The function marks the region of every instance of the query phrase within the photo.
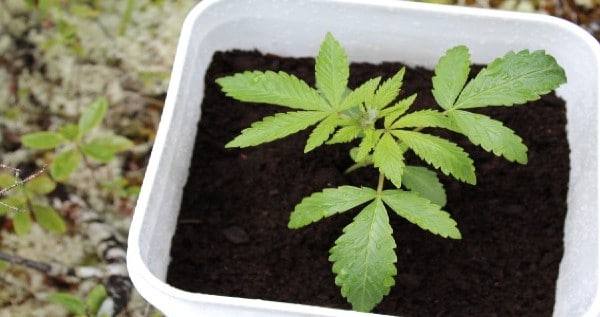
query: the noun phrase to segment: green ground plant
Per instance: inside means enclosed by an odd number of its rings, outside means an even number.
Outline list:
[[[43,228],[51,232],[62,233],[66,232],[66,224],[59,212],[50,206],[44,200],[36,199],[53,191],[56,187],[56,183],[49,177],[45,175],[38,175],[23,183],[13,190],[11,194],[0,199],[0,216],[7,216],[12,219],[13,228],[16,234],[23,235],[29,232],[34,219]],[[18,177],[10,173],[2,172],[0,175],[0,188],[8,188],[21,182]]]
[[[60,126],[57,131],[41,131],[23,135],[21,139],[23,145],[33,149],[45,150],[56,149],[56,154],[49,167],[52,178],[57,181],[65,181],[78,167],[81,161],[85,160],[89,157],[105,164],[114,158],[116,153],[129,149],[134,143],[125,137],[113,134],[109,134],[98,136],[87,137],[93,129],[100,124],[104,117],[108,108],[108,102],[105,97],[100,97],[95,101],[84,111],[79,119],[77,124],[70,123]]]
[[[328,32],[320,47],[315,64],[316,89],[287,72],[248,71],[216,79],[225,95],[244,102],[264,103],[291,108],[290,112],[278,113],[256,122],[231,141],[225,147],[249,147],[276,140],[315,125],[308,138],[304,152],[308,152],[321,145],[359,141],[350,154],[356,164],[348,170],[371,165],[380,172],[376,188],[349,186],[328,188],[304,198],[291,213],[288,228],[296,229],[365,204],[329,251],[336,283],[356,311],[370,311],[388,294],[395,281],[397,256],[388,215],[389,210],[424,229],[445,238],[460,239],[461,234],[450,214],[442,209],[446,202],[446,193],[435,172],[427,167],[407,165],[404,155],[411,150],[424,162],[462,182],[476,184],[476,176],[473,161],[461,147],[450,141],[423,131],[430,128],[442,128],[464,135],[474,144],[511,162],[527,164],[527,148],[520,137],[501,122],[470,110],[488,106],[512,106],[535,100],[566,82],[565,73],[553,57],[542,51],[511,52],[494,60],[469,81],[470,55],[466,46],[457,46],[448,50],[436,66],[432,93],[438,105],[430,109],[409,111],[417,96],[398,98],[403,83],[404,67],[384,82],[379,76],[369,80],[352,90],[348,88],[349,64],[345,51],[337,40]],[[386,178],[392,186],[386,189]]]
[[[108,317],[108,314],[103,314],[100,312],[102,304],[108,295],[103,285],[99,284],[89,292],[85,299],[82,299],[69,293],[59,292],[48,295],[46,299],[49,301],[59,305],[64,308],[70,313],[78,317]]]
[[[55,45],[60,44],[68,48],[78,57],[83,57],[86,52],[86,48],[81,45],[79,31],[77,25],[67,20],[65,16],[75,17],[92,22],[102,14],[107,14],[105,11],[106,7],[115,6],[123,6],[122,14],[116,35],[121,36],[125,34],[128,26],[136,9],[137,0],[129,0],[121,2],[115,2],[109,6],[97,0],[77,0],[73,1],[51,0],[25,0],[26,4],[31,8],[37,10],[40,19],[55,25],[56,31],[56,36],[51,37],[45,44],[43,48],[47,49]],[[161,5],[160,1],[150,1],[150,5]],[[116,10],[109,10],[112,13]]]

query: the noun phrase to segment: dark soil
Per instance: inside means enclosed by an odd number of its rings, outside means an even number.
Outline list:
[[[334,281],[327,252],[357,211],[333,217],[299,230],[286,229],[290,211],[305,195],[342,184],[376,186],[377,174],[367,168],[346,176],[343,172],[351,163],[347,155],[349,146],[324,146],[304,156],[303,149],[307,134],[302,133],[258,147],[243,149],[225,149],[223,145],[252,122],[282,109],[270,106],[243,104],[225,97],[214,83],[214,78],[245,70],[283,70],[294,74],[313,84],[313,59],[291,59],[251,52],[217,53],[207,75],[202,117],[172,249],[172,259],[167,278],[169,284],[187,291],[317,305],[349,309]],[[476,163],[478,186],[467,185],[443,176],[449,198],[446,208],[458,223],[463,236],[462,240],[445,239],[422,230],[391,213],[398,256],[396,284],[374,312],[407,316],[550,316],[553,310],[556,277],[563,250],[562,242],[569,168],[569,151],[565,130],[565,102],[549,94],[536,102],[517,107],[496,107],[481,111],[503,121],[520,135],[529,148],[529,164],[524,166],[504,160],[468,144],[463,136],[449,135],[469,152]],[[407,69],[403,97],[418,92],[417,107],[432,106],[430,70]],[[376,75],[391,76],[402,65],[395,63],[385,63],[380,65],[353,64],[351,68],[351,88]]]

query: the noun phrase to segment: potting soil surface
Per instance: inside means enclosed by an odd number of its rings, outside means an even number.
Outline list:
[[[288,108],[242,103],[225,96],[214,82],[215,78],[246,70],[282,70],[296,75],[314,86],[314,60],[309,58],[285,58],[253,52],[234,51],[216,54],[206,76],[205,97],[188,182],[185,188],[177,229],[173,240],[167,282],[178,288],[194,292],[289,302],[350,309],[335,283],[328,258],[330,249],[346,224],[350,223],[357,210],[334,216],[299,230],[287,229],[290,213],[303,197],[322,189],[345,184],[376,187],[378,175],[371,166],[346,175],[343,171],[352,164],[347,152],[354,144],[323,146],[303,155],[308,133],[304,132],[257,147],[238,149],[225,149],[224,145],[254,121]],[[509,162],[472,145],[462,136],[438,130],[424,130],[452,139],[466,149],[476,163],[477,186],[465,184],[440,174],[448,195],[448,202],[445,208],[457,222],[462,235],[462,240],[445,239],[425,231],[392,213],[390,217],[397,246],[397,269],[396,284],[373,312],[406,316],[551,316],[554,303],[555,283],[563,250],[562,242],[569,168],[569,151],[565,129],[565,102],[553,95],[546,95],[537,101],[514,107],[491,107],[477,111],[502,121],[522,137],[529,149],[527,166]],[[431,71],[419,67],[407,69],[401,98],[418,92],[414,109],[435,107],[431,92]],[[397,63],[367,64],[351,64],[349,87],[353,88],[368,79],[376,76],[391,77],[402,65]],[[412,156],[407,159],[414,164],[425,164]]]

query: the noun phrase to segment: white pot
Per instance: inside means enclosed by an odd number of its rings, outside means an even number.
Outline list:
[[[138,291],[153,305],[169,316],[376,316],[367,314],[303,305],[192,293],[177,289],[165,283],[171,240],[175,230],[183,187],[186,181],[203,94],[205,73],[214,51],[232,49],[256,49],[285,56],[315,56],[325,33],[330,30],[343,45],[352,61],[380,62],[385,60],[432,67],[448,48],[460,44],[468,45],[474,63],[486,63],[510,50],[543,49],[555,56],[566,71],[569,82],[556,92],[567,101],[568,136],[571,150],[571,166],[564,239],[564,253],[557,282],[554,316],[600,316],[600,220],[599,213],[598,118],[600,102],[600,47],[593,37],[571,23],[547,16],[388,0],[308,0],[298,1],[276,0],[204,0],[188,16],[183,27],[162,118],[130,230],[127,259],[130,276]]]

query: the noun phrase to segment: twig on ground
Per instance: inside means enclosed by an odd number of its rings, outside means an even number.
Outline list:
[[[105,274],[102,279],[107,292],[111,301],[110,303],[106,302],[101,306],[108,304],[112,305],[114,312],[119,312],[125,309],[130,299],[133,286],[129,278],[126,263],[126,245],[125,240],[116,233],[115,229],[102,220],[96,212],[89,208],[85,202],[77,197],[71,195],[71,201],[75,203],[79,208],[79,212],[75,214],[74,220],[80,226],[82,231],[89,239],[96,248],[96,255],[105,262],[104,269]]]
[[[0,197],[4,195],[13,189],[19,186],[23,185],[42,174],[46,170],[47,165],[45,165],[40,169],[34,173],[22,180],[20,180],[20,170],[0,163],[0,168],[9,170],[14,173],[15,181],[13,184],[7,187],[0,190]],[[10,205],[0,201],[0,205],[8,208],[15,211],[22,211],[18,207]]]
[[[86,266],[72,267],[57,263],[50,263],[33,260],[0,251],[0,259],[16,265],[21,265],[39,271],[50,277],[59,279],[68,283],[77,283],[83,280],[94,278],[100,280],[104,286],[108,296],[101,306],[100,311],[105,314],[116,316],[126,308],[130,299],[133,286],[128,276],[126,265],[126,245],[113,228],[100,218],[96,212],[91,209],[79,198],[72,196],[69,208],[76,209],[73,219],[83,233],[92,243],[96,248],[96,252],[103,264],[96,266]]]

